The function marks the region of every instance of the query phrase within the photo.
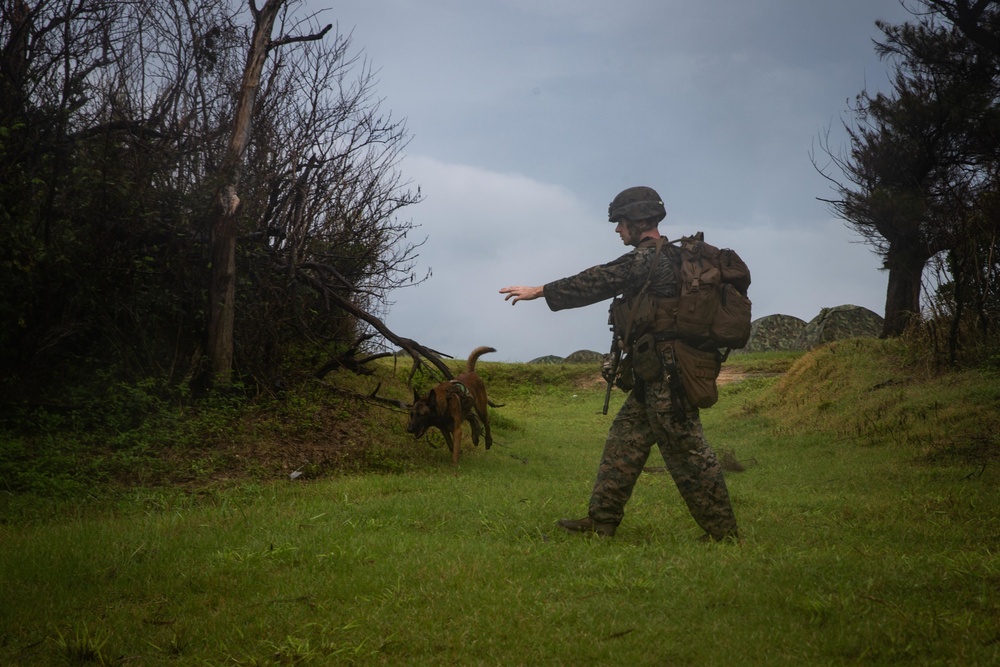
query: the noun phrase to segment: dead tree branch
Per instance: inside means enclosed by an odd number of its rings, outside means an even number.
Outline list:
[[[421,358],[425,359],[435,366],[447,380],[454,379],[454,373],[442,360],[438,354],[413,340],[398,335],[392,331],[377,317],[360,308],[349,299],[328,288],[319,281],[304,273],[300,272],[296,276],[316,289],[327,299],[351,315],[369,324],[388,341],[401,348],[408,353],[414,362],[414,371],[421,365]]]
[[[322,39],[332,28],[332,24],[328,24],[318,33],[308,35],[290,36],[283,36],[271,41],[269,45],[269,49],[273,49],[287,44],[299,42],[314,41]]]

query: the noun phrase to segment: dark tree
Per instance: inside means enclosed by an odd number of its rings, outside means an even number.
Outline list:
[[[882,258],[889,275],[883,336],[898,336],[922,319],[922,284],[928,262],[940,255],[947,255],[961,287],[952,291],[951,312],[957,322],[963,299],[972,283],[968,264],[969,257],[980,256],[997,219],[983,205],[996,193],[1000,120],[997,107],[997,58],[933,12],[919,14],[920,21],[897,26],[878,23],[885,37],[876,50],[895,65],[892,95],[860,93],[854,108],[855,125],[847,125],[850,146],[846,155],[835,155],[827,146],[827,153],[846,180],[831,179],[840,198],[828,201],[833,211],[858,231]]]
[[[405,126],[380,112],[369,65],[351,52],[349,38],[328,34],[310,15],[300,19],[290,9],[296,2],[268,2],[260,9],[245,0],[135,0],[127,3],[104,0],[0,0],[0,221],[6,237],[0,252],[0,390],[13,399],[107,387],[110,382],[148,379],[172,385],[236,368],[242,380],[260,383],[279,378],[292,359],[321,365],[374,329],[391,342],[438,363],[432,352],[386,329],[377,317],[390,289],[419,281],[411,224],[397,215],[421,197],[398,175],[398,159],[406,140]],[[219,305],[233,314],[231,358],[207,343],[229,335],[207,337],[215,310]],[[211,276],[221,266],[228,285],[213,291]],[[216,205],[231,194],[237,194],[239,207]],[[227,212],[222,232],[213,212]],[[227,250],[213,261],[212,245]]]

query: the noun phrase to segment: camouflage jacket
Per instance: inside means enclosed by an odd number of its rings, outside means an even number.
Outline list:
[[[589,268],[575,275],[548,283],[544,285],[544,297],[549,308],[554,311],[585,306],[621,295],[629,299],[638,293],[647,279],[655,251],[655,240],[645,238],[637,248],[608,263]],[[665,298],[676,298],[679,293],[676,269],[680,262],[680,252],[677,247],[664,243],[648,289],[652,295]]]

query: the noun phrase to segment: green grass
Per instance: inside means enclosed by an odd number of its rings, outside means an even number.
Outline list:
[[[0,525],[0,664],[237,665],[537,665],[847,665],[860,664],[983,665],[1000,663],[999,383],[996,376],[973,370],[934,378],[903,361],[891,344],[851,341],[778,363],[785,376],[747,379],[724,388],[719,405],[703,412],[706,433],[717,450],[732,450],[748,469],[726,477],[745,539],[741,545],[704,544],[667,474],[643,474],[616,537],[608,540],[565,534],[554,524],[558,518],[583,516],[610,416],[600,415],[603,390],[587,373],[570,368],[482,363],[481,371],[501,408],[493,411],[496,443],[490,451],[467,448],[456,471],[446,452],[421,447],[427,458],[394,474],[345,475],[275,483],[252,479],[185,492],[165,486],[139,486],[89,505],[77,499],[35,516],[19,505]],[[776,364],[757,358],[758,369],[776,371]],[[663,464],[655,451],[648,465]]]

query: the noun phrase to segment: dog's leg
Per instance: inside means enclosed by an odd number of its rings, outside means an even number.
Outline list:
[[[488,451],[492,445],[492,439],[487,404],[487,400],[484,393],[481,403],[476,405],[476,412],[477,412],[485,430],[485,447]]]
[[[453,453],[453,465],[458,466],[461,448],[461,420],[457,420],[455,424],[454,431],[451,437],[453,441],[452,447]]]
[[[470,425],[472,433],[471,435],[474,445],[478,446],[480,440],[481,430],[479,422],[474,413],[470,412],[467,420]]]

